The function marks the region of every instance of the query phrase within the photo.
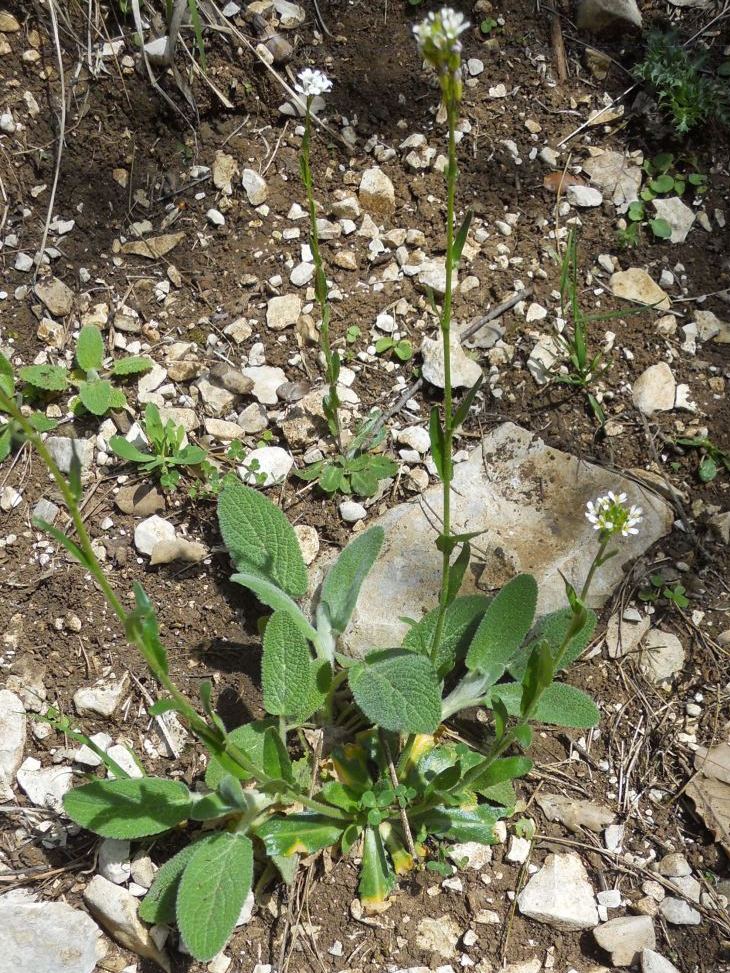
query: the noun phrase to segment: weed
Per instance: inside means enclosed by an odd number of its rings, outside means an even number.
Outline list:
[[[145,410],[144,433],[150,447],[150,452],[142,451],[122,436],[114,436],[109,441],[109,446],[116,455],[128,462],[138,464],[142,472],[156,474],[163,488],[174,491],[180,481],[180,472],[177,467],[186,467],[199,465],[206,457],[206,450],[199,446],[189,444],[183,445],[186,434],[184,426],[177,426],[170,418],[166,423],[162,422],[158,407],[153,403],[148,403]]]
[[[707,191],[707,178],[704,174],[694,171],[680,173],[674,169],[675,158],[671,153],[662,153],[650,160],[645,160],[642,167],[646,175],[639,199],[634,201],[629,205],[627,213],[628,225],[625,230],[619,231],[619,241],[623,247],[635,246],[639,240],[639,227],[647,226],[656,239],[670,239],[672,232],[670,224],[663,218],[648,218],[645,204],[659,198],[681,197],[689,185],[698,196]]]
[[[696,437],[680,438],[676,440],[677,445],[684,446],[696,449],[700,452],[700,458],[698,466],[698,476],[703,483],[711,482],[723,468],[730,474],[730,454],[716,445],[708,437],[698,436]]]
[[[672,604],[681,609],[688,607],[689,603],[685,587],[678,582],[672,587],[665,580],[661,574],[657,573],[650,576],[649,585],[639,590],[638,597],[642,601],[654,604],[664,601],[668,604]]]
[[[11,414],[7,414],[0,403],[0,463],[4,460],[14,448],[22,444],[26,438],[22,425],[15,420]],[[22,397],[16,391],[16,383],[11,363],[4,356],[0,355],[0,389],[6,398],[15,403],[16,408],[20,408]],[[47,432],[53,429],[56,425],[55,421],[48,419],[42,412],[32,412],[28,418],[28,422],[36,432]]]
[[[400,361],[405,362],[410,360],[413,355],[413,347],[410,339],[396,339],[388,335],[377,340],[375,346],[375,352],[379,355],[386,355],[392,352]]]

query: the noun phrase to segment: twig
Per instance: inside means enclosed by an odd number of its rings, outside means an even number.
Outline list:
[[[335,37],[329,29],[322,15],[319,5],[318,0],[313,0],[313,5],[315,9],[316,18],[323,31],[326,35],[330,37]]]
[[[559,82],[564,84],[568,79],[569,73],[561,23],[560,14],[556,9],[551,14],[551,42],[555,59]]]
[[[391,782],[396,790],[399,786],[399,782],[394,764],[392,755],[388,741],[382,728],[378,728],[379,737],[381,745],[385,753]],[[414,861],[417,859],[416,851],[410,827],[405,808],[399,804],[399,814],[407,848]]]

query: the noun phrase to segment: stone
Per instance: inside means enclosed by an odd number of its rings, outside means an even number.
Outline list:
[[[420,290],[427,294],[433,292],[436,296],[443,297],[446,289],[446,273],[444,261],[426,261],[419,270],[417,277],[417,283]],[[456,284],[456,274],[454,274],[454,287]]]
[[[242,438],[245,434],[243,429],[238,423],[216,418],[207,418],[205,421],[205,428],[207,433],[214,438],[224,442],[228,442]]]
[[[73,787],[73,772],[71,768],[59,765],[43,768],[38,760],[28,757],[19,768],[17,774],[18,783],[32,804],[38,807],[48,808],[60,814],[63,813],[62,797]]]
[[[14,33],[20,31],[21,25],[14,15],[7,11],[3,10],[0,13],[0,33]]]
[[[49,436],[44,443],[62,473],[70,473],[74,457],[79,463],[82,471],[88,469],[93,461],[94,453],[94,441],[90,439],[78,439],[61,436]]]
[[[638,960],[643,950],[655,948],[656,938],[652,919],[647,916],[629,916],[616,918],[604,923],[593,930],[593,935],[598,945],[611,955],[612,965],[620,967],[632,966]]]
[[[123,513],[136,516],[147,517],[165,509],[165,497],[154,487],[143,483],[137,486],[125,486],[120,488],[114,499],[115,506]]]
[[[651,416],[654,412],[672,410],[675,404],[677,383],[670,367],[666,362],[660,362],[645,369],[633,384],[632,393],[632,400],[634,404],[644,415]]]
[[[302,299],[295,294],[288,294],[271,298],[267,304],[266,321],[267,327],[274,331],[280,331],[296,323],[302,310]]]
[[[240,344],[246,341],[251,337],[253,330],[252,325],[244,318],[238,318],[224,328],[224,334],[232,339],[236,344]]]
[[[22,761],[27,732],[27,720],[24,706],[19,696],[7,689],[0,689],[0,800],[13,800],[12,782]]]
[[[600,206],[603,201],[602,193],[597,189],[593,187],[574,184],[568,186],[566,193],[566,198],[569,203],[580,208],[590,208]]]
[[[670,243],[683,243],[696,219],[694,211],[684,204],[678,196],[664,198],[656,198],[652,202],[656,217],[665,220],[671,228]]]
[[[583,827],[595,833],[600,833],[615,820],[615,813],[606,808],[589,801],[569,797],[565,795],[540,793],[536,797],[536,801],[548,820],[562,822],[571,832],[580,833]]]
[[[290,274],[290,283],[295,286],[302,287],[311,281],[314,276],[315,270],[314,264],[309,262],[302,262],[294,267]]]
[[[161,541],[167,540],[171,541],[175,539],[175,529],[173,525],[156,514],[147,518],[135,527],[134,536],[135,547],[141,554],[151,555],[156,545]]]
[[[651,621],[649,615],[643,615],[638,622],[630,621],[621,617],[618,613],[614,613],[609,619],[606,632],[606,644],[609,656],[613,659],[628,655],[634,652],[650,627]]]
[[[114,675],[98,680],[91,686],[79,688],[74,694],[73,699],[76,710],[79,715],[94,714],[105,717],[111,717],[124,698],[126,692],[127,680],[126,673],[121,679],[117,679]]]
[[[206,217],[212,225],[220,227],[225,225],[225,217],[217,208],[209,208],[206,213]]]
[[[530,855],[532,844],[530,840],[516,835],[511,835],[508,849],[505,857],[507,861],[518,864],[524,863]]]
[[[66,332],[64,326],[59,322],[47,317],[43,317],[40,322],[37,331],[37,337],[47,345],[57,350],[63,349],[66,339]]]
[[[238,415],[237,422],[245,435],[253,435],[262,431],[267,428],[268,422],[268,416],[264,406],[257,403],[252,403]]]
[[[223,386],[223,388],[235,395],[246,395],[250,393],[253,387],[253,383],[252,379],[239,370],[226,363],[218,363],[211,368],[210,373],[211,379]]]
[[[312,564],[319,552],[320,546],[319,536],[316,529],[312,526],[304,524],[297,524],[294,528],[297,539],[305,564],[308,565]]]
[[[450,359],[452,388],[471,388],[479,379],[482,375],[481,365],[466,355],[457,336],[452,333],[450,339]],[[424,338],[421,347],[423,362],[422,374],[424,379],[438,388],[444,388],[444,349],[442,339],[439,337],[434,339]]]
[[[640,667],[643,673],[653,682],[657,684],[670,680],[682,669],[685,661],[685,651],[679,638],[673,633],[654,628],[647,633],[641,644]]]
[[[395,208],[395,193],[393,183],[380,167],[373,167],[363,172],[359,187],[359,202],[366,212],[374,216],[383,217],[391,215]]]
[[[701,914],[683,899],[668,896],[660,903],[659,908],[661,914],[667,922],[673,925],[699,925],[701,921]]]
[[[287,376],[281,368],[264,365],[250,366],[243,369],[243,373],[253,381],[252,396],[260,403],[264,405],[276,405],[278,401],[276,390],[287,381]]]
[[[189,563],[198,563],[208,556],[209,552],[206,546],[198,542],[190,541],[182,537],[177,536],[172,539],[164,539],[155,544],[150,557],[150,565],[167,564],[177,560]]]
[[[264,446],[251,451],[246,455],[245,464],[239,467],[239,474],[244,483],[267,487],[281,482],[286,478],[294,464],[292,455],[280,446]]]
[[[10,893],[0,897],[0,953],[3,969],[17,973],[91,973],[96,969],[99,929],[87,913],[59,901],[36,902],[27,894]]]
[[[212,167],[212,175],[214,186],[225,195],[230,196],[233,192],[232,182],[238,173],[239,169],[238,164],[233,156],[220,150],[216,152]]]
[[[652,279],[647,272],[639,268],[631,268],[613,274],[610,279],[610,287],[614,296],[645,305],[649,305],[659,310],[668,311],[672,305],[668,296]]]
[[[347,523],[355,523],[366,518],[367,512],[364,506],[356,501],[350,500],[345,500],[340,503],[338,508],[341,518]]]
[[[101,843],[98,850],[97,867],[99,874],[115,884],[120,885],[124,884],[129,880],[131,873],[130,850],[130,841],[125,839],[105,838]]]
[[[570,931],[593,928],[599,921],[594,892],[580,857],[574,853],[548,855],[541,869],[530,880],[518,897],[517,902],[521,913],[527,917],[564,931]]]
[[[199,428],[200,421],[194,409],[178,407],[163,406],[159,409],[161,419],[164,425],[171,419],[176,426],[181,425],[187,433],[193,432]]]
[[[642,951],[641,956],[641,969],[642,973],[679,973],[679,970],[668,960],[652,949],[648,948]]]
[[[35,293],[51,314],[57,317],[64,317],[72,311],[74,294],[65,283],[56,277],[51,278],[37,282],[34,288]]]
[[[137,916],[138,900],[127,890],[109,881],[101,875],[96,875],[89,884],[83,894],[84,901],[92,914],[110,935],[122,946],[143,957],[154,960],[165,970],[170,973],[170,965],[167,956],[159,950],[149,931]]]
[[[622,30],[626,24],[642,29],[642,16],[635,0],[581,0],[578,6],[577,15],[577,25],[580,30],[598,33]]]
[[[447,915],[436,918],[427,917],[421,920],[418,925],[416,935],[416,945],[421,949],[445,959],[451,959],[455,954],[456,946],[461,936],[461,930],[453,918]]]
[[[610,150],[594,149],[591,157],[583,162],[583,168],[593,184],[600,188],[612,201],[618,207],[626,208],[629,203],[638,200],[642,181],[642,169],[622,153]]]
[[[231,411],[235,401],[236,394],[203,378],[198,381],[197,386],[201,398],[207,409],[207,411],[215,417],[219,417]]]
[[[430,437],[428,431],[423,426],[410,426],[395,433],[394,437],[397,442],[406,446],[422,455],[428,452],[430,448]]]
[[[521,571],[535,575],[539,584],[538,615],[565,607],[565,589],[560,573],[580,589],[596,552],[596,536],[584,515],[586,502],[609,491],[628,493],[631,503],[639,503],[645,516],[640,533],[622,541],[617,555],[609,560],[597,574],[589,596],[590,608],[599,609],[623,579],[625,566],[668,532],[674,519],[672,509],[663,499],[621,476],[545,445],[536,435],[511,423],[504,423],[485,437],[464,462],[455,464],[452,515],[454,530],[483,530],[479,546],[490,552],[478,588],[473,573],[467,570],[461,593],[471,594],[501,586]],[[385,528],[385,546],[363,585],[350,625],[342,638],[343,649],[358,657],[374,646],[400,645],[409,626],[398,620],[403,616],[417,618],[437,603],[441,577],[441,556],[435,547],[433,531],[419,501],[396,506],[374,521]],[[441,486],[436,484],[423,493],[424,506],[438,519],[442,507]]]
[[[447,854],[450,859],[456,863],[461,863],[465,858],[467,861],[466,867],[475,870],[480,870],[490,863],[491,863],[493,855],[491,846],[472,841],[447,845]]]
[[[268,196],[268,187],[265,180],[254,170],[247,168],[242,172],[242,185],[247,195],[249,202],[254,206],[258,206],[265,202]]]
[[[675,852],[665,855],[657,864],[656,869],[657,873],[665,877],[671,878],[686,877],[691,875],[691,867],[685,856],[680,853]]]
[[[730,343],[730,324],[719,318],[713,312],[706,310],[698,310],[694,312],[694,320],[697,326],[699,339],[703,342],[711,340],[719,344],[726,344]]]

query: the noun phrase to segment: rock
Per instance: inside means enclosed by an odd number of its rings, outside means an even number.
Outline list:
[[[623,153],[610,150],[592,149],[593,155],[583,163],[583,169],[589,176],[592,183],[608,194],[615,205],[624,208],[630,203],[638,200],[642,179],[642,168],[629,160]]]
[[[646,676],[654,683],[662,683],[671,679],[677,673],[682,670],[685,660],[685,652],[681,642],[675,634],[655,628],[650,630],[643,639],[641,645],[640,667]]]
[[[726,344],[730,343],[730,324],[727,322],[718,318],[713,312],[705,310],[698,310],[694,312],[694,321],[697,326],[699,339],[703,342],[711,340],[719,344]]]
[[[428,917],[421,920],[418,925],[416,935],[416,944],[419,948],[449,960],[455,955],[456,946],[461,936],[461,930],[452,917],[444,915],[439,918],[432,918]]]
[[[645,415],[650,416],[657,411],[668,411],[674,408],[676,396],[676,382],[671,369],[666,362],[660,362],[645,369],[633,384],[632,395],[633,404]]]
[[[35,294],[43,303],[51,314],[57,317],[64,317],[72,311],[74,294],[65,283],[56,277],[51,278],[37,282],[34,288]]]
[[[115,506],[124,514],[146,517],[164,510],[165,506],[164,496],[154,487],[143,483],[137,486],[125,486],[120,488],[114,499]]]
[[[656,940],[652,918],[646,916],[630,916],[613,919],[593,929],[593,935],[599,946],[611,955],[611,961],[614,966],[625,967],[633,965],[644,949],[653,949],[656,944]]]
[[[0,800],[13,800],[12,782],[22,761],[27,731],[27,721],[24,706],[19,696],[7,689],[0,689]]]
[[[380,167],[373,167],[362,173],[359,189],[359,201],[365,211],[374,216],[383,217],[390,215],[395,210],[395,195],[393,183]]]
[[[558,821],[566,825],[570,830],[579,834],[582,827],[599,834],[615,820],[615,813],[606,808],[586,800],[574,799],[563,795],[555,794],[538,793],[536,800],[541,809],[549,821]]]
[[[62,797],[73,787],[73,773],[71,767],[57,766],[43,768],[38,760],[28,757],[19,768],[17,774],[17,782],[34,806],[48,808],[59,813],[63,813]]]
[[[683,243],[687,236],[695,220],[695,213],[677,196],[665,198],[657,198],[652,201],[656,216],[666,221],[670,226],[672,231],[669,239],[671,243]]]
[[[259,403],[266,405],[274,405],[278,403],[276,390],[287,381],[287,376],[281,368],[264,365],[247,367],[243,371],[253,382],[252,394]]]
[[[652,949],[644,949],[641,955],[641,967],[642,973],[679,973],[679,970],[668,960]]]
[[[652,279],[645,271],[639,268],[631,268],[613,274],[610,279],[610,287],[614,296],[645,305],[650,305],[660,310],[668,311],[671,306],[670,298]]]
[[[314,389],[287,410],[283,418],[279,419],[279,425],[291,449],[301,449],[305,450],[313,444],[320,438],[327,435],[327,425],[323,407],[324,389]]]
[[[602,193],[597,189],[593,187],[574,184],[568,186],[566,193],[566,198],[568,202],[575,206],[582,208],[590,208],[600,206],[603,201]]]
[[[92,686],[79,688],[74,694],[73,699],[76,710],[79,715],[95,714],[106,717],[111,717],[122,701],[126,692],[127,679],[126,674],[119,680],[114,675],[98,680]]]
[[[125,884],[129,880],[131,873],[130,850],[130,840],[121,839],[105,838],[99,846],[97,864],[98,871],[103,877],[117,885]]]
[[[306,13],[303,7],[288,0],[273,0],[273,4],[279,18],[280,26],[286,29],[293,29],[301,26],[306,21]]]
[[[295,286],[302,287],[311,281],[314,276],[315,270],[313,263],[307,262],[302,262],[294,267],[290,274],[290,283]]]
[[[701,914],[690,905],[689,903],[682,899],[671,897],[666,897],[660,904],[659,908],[661,915],[665,918],[667,922],[673,925],[699,925],[701,921]]]
[[[164,406],[159,409],[161,419],[164,425],[171,419],[176,426],[181,425],[188,434],[198,429],[200,423],[197,415],[194,409],[186,408]]]
[[[236,344],[240,344],[246,341],[251,337],[253,330],[252,326],[245,318],[238,318],[224,328],[224,334],[232,339]]]
[[[217,208],[210,208],[206,213],[206,217],[211,224],[219,227],[225,225],[225,217]]]
[[[172,250],[186,238],[184,232],[176,232],[178,233],[163,234],[156,237],[148,237],[143,240],[128,241],[122,245],[121,252],[126,255],[133,255],[152,260],[158,260]]]
[[[241,371],[232,367],[226,363],[220,363],[213,366],[210,371],[210,377],[230,393],[243,396],[249,394],[253,388],[253,380]]]
[[[266,319],[267,327],[274,331],[280,331],[296,323],[302,310],[302,299],[295,294],[288,294],[271,298],[267,306]]]
[[[224,442],[228,442],[242,438],[245,434],[243,428],[236,422],[213,418],[207,418],[205,421],[205,428],[207,433],[214,438]]]
[[[174,541],[176,536],[174,525],[156,515],[147,518],[135,527],[134,536],[135,547],[141,554],[151,555],[156,545],[162,541]]]
[[[475,870],[480,870],[492,861],[492,850],[491,846],[472,841],[472,842],[455,843],[447,846],[447,854],[450,859],[456,863],[460,863],[463,859],[467,859],[466,867]]]
[[[475,361],[466,355],[457,336],[452,333],[450,343],[451,380],[454,388],[464,387],[470,388],[478,381],[482,374],[481,366]],[[421,347],[423,362],[422,374],[424,379],[439,388],[444,388],[444,351],[442,339],[439,337],[434,339],[424,338]]]
[[[609,31],[620,31],[626,23],[641,29],[642,16],[635,0],[580,0],[577,12],[577,25],[580,30],[598,33]]]
[[[606,632],[606,644],[610,658],[614,659],[628,655],[634,652],[650,627],[651,621],[649,615],[643,615],[638,622],[630,621],[621,617],[618,613],[614,613],[609,619]]]
[[[417,277],[417,283],[420,290],[427,294],[431,292],[439,297],[444,297],[446,286],[446,273],[444,261],[427,261],[420,267]],[[456,287],[456,274],[454,274],[453,282]]]
[[[406,446],[422,455],[428,452],[430,448],[430,437],[428,432],[423,426],[411,426],[395,433],[394,437],[397,442]]]
[[[239,169],[237,162],[232,156],[220,150],[217,150],[212,167],[212,175],[214,186],[225,195],[230,196],[233,192],[232,181],[238,173]]]
[[[511,835],[508,849],[505,858],[507,861],[520,864],[524,863],[529,857],[532,844],[530,840],[516,835]]]
[[[657,864],[656,869],[657,873],[665,877],[671,878],[686,877],[691,875],[691,866],[684,855],[675,852],[665,855]]]
[[[548,854],[540,871],[533,876],[518,897],[517,901],[521,914],[560,930],[569,931],[591,928],[597,925],[599,920],[593,889],[581,860],[577,854]]]
[[[230,412],[235,402],[236,394],[227,389],[211,383],[211,382],[204,378],[198,381],[197,386],[201,398],[207,409],[207,411],[215,417],[219,417],[224,414]]]
[[[77,439],[60,436],[50,436],[46,439],[45,444],[57,466],[62,473],[70,473],[74,458],[78,461],[82,470],[88,469],[93,461],[94,453],[94,441],[90,439]]]
[[[94,917],[120,945],[143,957],[154,960],[165,970],[170,973],[170,965],[167,956],[158,949],[148,930],[137,916],[138,900],[127,890],[98,875],[92,879],[83,894],[84,901]]]
[[[661,498],[614,473],[547,446],[537,436],[511,423],[505,423],[487,435],[464,462],[455,465],[452,510],[454,529],[483,530],[481,542],[488,551],[500,551],[488,559],[478,587],[471,571],[467,571],[462,588],[463,595],[499,587],[520,571],[535,575],[539,584],[538,615],[565,607],[565,591],[560,572],[575,586],[581,587],[596,551],[596,536],[584,515],[586,501],[611,491],[624,492],[643,508],[645,516],[640,533],[622,541],[618,552],[597,574],[589,596],[590,607],[600,608],[623,578],[625,566],[671,529],[673,510]],[[374,646],[400,645],[408,628],[400,617],[420,618],[423,612],[437,603],[441,577],[441,560],[429,523],[419,503],[404,503],[392,508],[375,521],[385,529],[384,549],[364,583],[351,623],[342,639],[343,649],[358,657]],[[439,518],[442,507],[441,486],[436,484],[423,493],[424,504]]]
[[[172,539],[164,539],[155,544],[150,556],[150,565],[167,564],[177,560],[189,563],[198,563],[207,557],[209,552],[206,546],[202,543],[190,541],[184,538],[176,536]]]
[[[345,500],[340,503],[338,508],[341,518],[347,523],[355,523],[366,518],[367,512],[363,505],[353,500]]]
[[[0,13],[0,33],[14,33],[20,31],[21,26],[18,20],[9,11],[2,10]]]
[[[319,536],[316,529],[310,525],[300,524],[294,527],[294,529],[301,552],[306,565],[311,565],[316,558],[320,548]]]
[[[252,403],[238,415],[237,422],[245,435],[252,435],[262,431],[267,428],[268,422],[268,417],[265,407],[257,403]]]
[[[361,208],[357,197],[351,195],[334,202],[331,209],[332,215],[340,219],[357,220],[361,214]]]
[[[265,446],[253,450],[246,455],[245,464],[239,468],[239,474],[244,483],[267,487],[281,482],[286,478],[294,464],[294,460],[290,453],[278,446]]]
[[[265,202],[268,196],[268,188],[266,182],[258,173],[251,169],[247,168],[242,172],[242,185],[247,195],[249,201],[253,206],[257,206]]]
[[[59,901],[36,902],[26,894],[9,893],[0,897],[0,953],[3,969],[17,973],[92,973],[96,968],[99,929],[88,914]],[[0,26],[4,14],[0,13]]]

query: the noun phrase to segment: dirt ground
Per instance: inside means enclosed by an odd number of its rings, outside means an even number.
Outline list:
[[[619,888],[629,903],[637,903],[653,857],[681,850],[708,894],[730,878],[726,853],[683,793],[694,772],[694,744],[710,747],[728,738],[728,546],[708,520],[730,506],[728,473],[704,485],[697,476],[698,455],[673,443],[704,428],[717,446],[730,451],[729,345],[708,340],[687,354],[682,329],[699,307],[730,319],[730,229],[713,217],[710,232],[698,224],[680,246],[644,238],[632,251],[618,249],[614,205],[570,212],[580,217],[581,299],[590,313],[627,307],[612,297],[598,255],[613,254],[616,268],[643,267],[655,279],[672,270],[676,334],[657,333],[654,310],[595,324],[595,348],[610,328],[616,339],[600,382],[611,435],[600,433],[581,392],[559,383],[537,386],[526,366],[532,347],[557,313],[556,228],[566,225],[537,149],[558,144],[604,102],[626,90],[641,41],[631,33],[596,43],[614,59],[603,81],[585,67],[585,37],[563,20],[570,78],[556,82],[548,10],[520,0],[490,5],[497,25],[488,39],[472,29],[465,39],[465,58],[481,58],[485,70],[466,89],[462,114],[471,124],[460,144],[459,210],[471,208],[487,227],[518,213],[511,235],[490,234],[468,268],[478,285],[456,296],[455,317],[467,323],[524,286],[533,289],[528,301],[551,309],[547,319],[530,323],[515,309],[501,319],[512,357],[491,366],[490,387],[462,433],[464,448],[507,419],[536,432],[550,445],[615,470],[663,472],[679,500],[675,530],[638,562],[604,612],[594,652],[575,666],[571,680],[601,700],[601,729],[575,745],[580,733],[544,728],[535,747],[536,770],[519,786],[522,808],[539,826],[529,862],[540,864],[548,852],[579,851],[597,889]],[[221,352],[237,361],[260,340],[268,364],[282,367],[290,381],[318,382],[316,354],[289,331],[270,333],[263,323],[272,278],[299,262],[300,240],[281,238],[291,204],[305,202],[298,178],[298,123],[278,111],[285,97],[278,82],[234,35],[206,33],[209,84],[194,75],[192,109],[169,74],[161,78],[174,112],[140,71],[110,58],[88,61],[84,18],[72,3],[60,23],[67,101],[65,136],[53,217],[76,220],[52,268],[77,294],[77,309],[64,322],[69,337],[83,311],[100,302],[137,310],[151,357],[162,362],[169,341],[192,341],[203,364]],[[290,973],[378,971],[451,965],[486,971],[536,958],[559,973],[611,966],[590,933],[563,933],[521,917],[512,900],[529,876],[527,865],[506,860],[507,844],[497,844],[488,874],[465,869],[454,889],[426,870],[401,884],[387,913],[356,919],[357,865],[347,857],[311,861],[291,897],[279,886],[265,889],[250,922],[237,930],[227,949],[233,973],[278,962],[284,939]],[[104,673],[130,674],[128,699],[110,720],[86,718],[84,732],[105,732],[132,745],[151,772],[178,775],[191,785],[202,773],[204,758],[188,741],[178,761],[144,745],[155,732],[144,710],[156,687],[84,573],[29,525],[37,500],[56,496],[38,460],[23,449],[0,466],[0,489],[11,485],[23,496],[19,505],[0,514],[0,684],[13,676],[33,685],[46,703],[72,713],[72,693]],[[411,172],[397,146],[415,132],[443,151],[443,130],[433,119],[438,97],[426,82],[410,28],[433,4],[319,2],[330,36],[323,33],[308,2],[303,26],[285,33],[295,52],[282,73],[307,65],[324,67],[336,81],[323,115],[330,129],[314,141],[313,162],[323,215],[343,188],[355,193],[362,170],[377,163],[364,150],[370,138],[397,151],[382,166],[395,185],[396,209],[384,225],[420,229],[429,255],[444,254],[443,176],[433,169]],[[90,533],[99,540],[115,587],[129,603],[133,581],[141,581],[157,609],[175,680],[195,697],[200,680],[212,679],[223,719],[231,727],[262,715],[256,602],[230,581],[211,500],[190,501],[182,490],[166,499],[165,518],[214,551],[202,564],[150,567],[131,542],[138,517],[121,512],[114,503],[120,468],[94,465],[85,480],[83,512]],[[10,108],[21,126],[0,137],[1,345],[25,365],[46,349],[37,332],[42,313],[15,256],[39,248],[58,151],[59,76],[47,20],[31,4],[5,4],[22,25],[0,58],[1,109]],[[405,296],[419,311],[398,321],[401,334],[420,346],[426,303],[405,277],[370,288],[384,262],[368,251],[368,239],[355,235],[345,240],[358,269],[330,268],[343,298],[334,305],[333,333],[357,370],[353,386],[363,407],[389,408],[413,379],[418,361],[358,360],[378,314]],[[41,821],[21,791],[0,817],[0,889],[23,887],[76,905],[95,866],[95,840],[72,834],[62,846],[45,846]],[[680,146],[654,116],[629,100],[622,120],[588,128],[565,147],[559,165],[579,166],[590,148],[675,152],[710,179],[703,212],[730,211],[729,134],[708,126]],[[629,605],[657,569],[686,587],[690,606],[657,605],[651,621],[679,635],[687,657],[669,692],[646,682],[633,657],[609,659],[602,641],[608,617]],[[724,907],[708,904],[698,926],[657,925],[658,949],[684,973],[729,970],[730,920]],[[533,799],[544,790],[607,806],[626,827],[622,855],[608,853],[600,835],[546,821]],[[275,492],[293,522],[315,526],[323,549],[342,546],[350,535],[333,502],[291,478]],[[631,404],[631,385],[646,366],[668,360],[678,383],[687,383],[697,411],[665,411],[645,422]],[[230,198],[217,194],[206,171],[220,149],[266,176],[270,216],[255,212],[239,188]],[[476,945],[438,958],[417,945],[415,931],[422,919],[447,917],[477,934]],[[138,220],[149,220],[157,232],[185,232],[185,241],[158,262],[120,254],[120,242]],[[653,4],[642,11],[648,24],[678,20],[688,36],[712,19],[716,9]],[[69,759],[59,735],[33,734],[25,751],[47,765]],[[100,970],[157,968],[110,943]],[[131,23],[113,6],[101,8],[93,30],[130,36]],[[414,494],[404,476],[375,503],[373,514]],[[222,332],[241,316],[260,323],[238,348]],[[714,59],[730,40],[727,18],[708,34]],[[96,435],[97,423],[64,420],[58,434]],[[419,413],[405,421],[424,421],[438,392],[418,392]],[[485,908],[499,913],[501,925],[475,925],[473,917]],[[175,971],[205,969],[171,950]],[[205,214],[217,205],[226,225],[212,227]],[[349,122],[358,137],[346,147],[339,133]],[[687,715],[687,702],[702,700],[702,717]],[[363,332],[353,347],[344,338],[353,324]],[[274,417],[270,442],[287,445]],[[151,856],[161,862],[170,847],[158,841]],[[322,244],[327,262],[344,242]],[[253,40],[250,25],[236,15],[237,29]],[[129,422],[139,411],[131,384]],[[497,84],[506,85],[507,98],[489,96]],[[173,282],[160,301],[159,281]],[[476,21],[470,2],[457,5]]]

